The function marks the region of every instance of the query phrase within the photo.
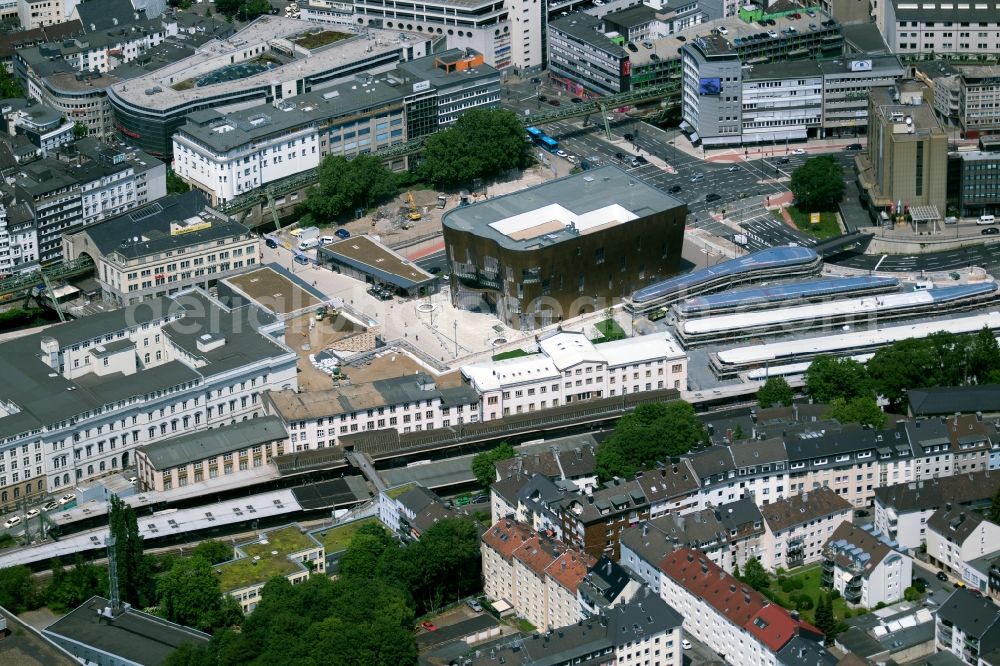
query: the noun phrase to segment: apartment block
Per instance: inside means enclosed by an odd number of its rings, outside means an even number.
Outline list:
[[[972,666],[978,666],[984,663],[981,659],[1000,647],[1000,608],[991,599],[977,595],[966,589],[956,589],[938,609],[935,620],[935,651],[947,651],[963,663]]]
[[[823,548],[823,586],[840,592],[848,604],[871,608],[881,604],[891,604],[903,599],[905,589],[911,585],[913,564],[909,556],[896,552],[883,540],[864,529],[844,521],[836,528]]]
[[[823,546],[841,523],[853,521],[853,508],[849,503],[829,488],[823,487],[817,490],[804,492],[761,507],[764,524],[764,532],[760,539],[759,559],[762,565],[771,572],[780,567],[786,570],[816,562],[822,558]]]
[[[928,562],[958,577],[962,577],[965,565],[971,561],[995,551],[1000,543],[1000,526],[986,519],[984,515],[957,504],[946,503],[943,507],[931,514],[926,523],[926,550]]]

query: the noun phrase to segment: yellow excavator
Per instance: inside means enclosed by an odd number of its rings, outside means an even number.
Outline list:
[[[408,212],[407,216],[410,221],[418,221],[422,219],[422,215],[419,211],[417,206],[416,206],[412,192],[407,192],[407,200]]]

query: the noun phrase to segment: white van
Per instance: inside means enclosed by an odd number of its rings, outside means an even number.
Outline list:
[[[305,251],[317,247],[318,243],[317,239],[309,239],[311,240],[306,240],[299,243],[298,248],[301,251]]]
[[[978,218],[977,225],[990,225],[995,224],[996,220],[994,215],[982,215]]]

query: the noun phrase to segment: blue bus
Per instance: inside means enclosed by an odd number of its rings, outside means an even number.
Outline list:
[[[534,142],[538,143],[545,134],[542,131],[535,127],[527,127],[526,131],[528,135]]]
[[[554,139],[548,136],[543,134],[540,140],[540,145],[544,148],[550,152],[554,153],[558,150],[559,146],[558,142]]]

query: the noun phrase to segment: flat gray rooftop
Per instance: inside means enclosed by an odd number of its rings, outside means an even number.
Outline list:
[[[561,242],[593,229],[602,229],[684,205],[681,201],[631,176],[616,166],[609,165],[544,183],[527,189],[452,210],[445,214],[442,221],[444,228],[473,233],[495,241],[504,247],[515,250],[532,250],[542,245]]]
[[[456,84],[461,85],[464,81],[485,79],[499,77],[499,71],[484,63],[465,71],[448,72],[438,66],[438,62],[453,62],[461,59],[465,50],[457,48],[399,64],[399,69],[412,75],[417,80],[427,80],[436,88],[445,88]]]
[[[267,416],[247,420],[216,428],[207,429],[156,442],[140,448],[156,469],[160,470],[201,460],[222,454],[245,449],[283,439],[288,435],[279,417]]]

